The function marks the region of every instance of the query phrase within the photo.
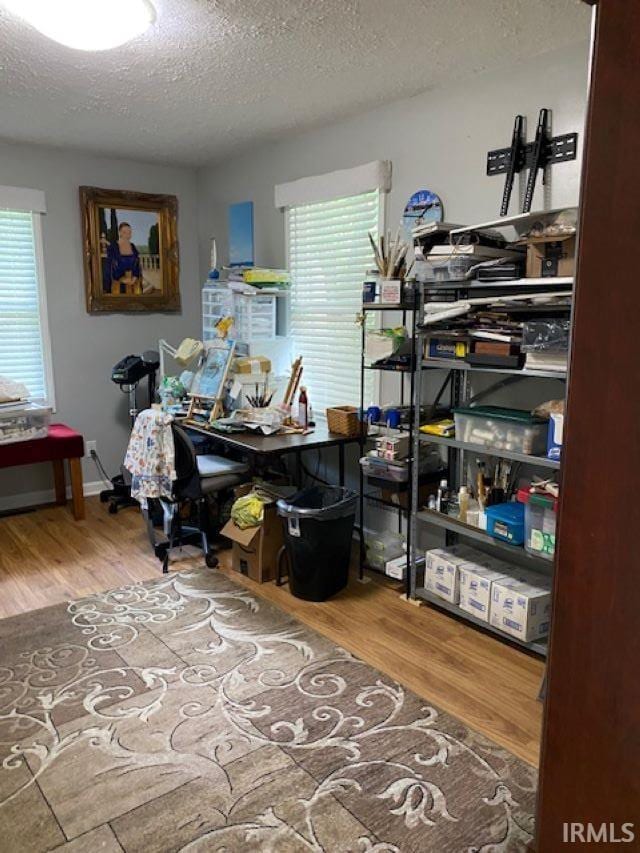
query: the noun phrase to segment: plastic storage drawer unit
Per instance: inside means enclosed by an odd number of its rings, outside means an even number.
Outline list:
[[[518,494],[518,499],[525,507],[525,549],[530,553],[553,561],[555,550],[557,509],[557,500],[551,496],[531,494],[525,489],[519,489]]]
[[[273,340],[276,336],[276,322],[277,314],[276,301],[277,297],[273,294],[249,295],[234,293],[235,336],[238,341],[249,343],[260,340]]]
[[[456,439],[481,447],[515,452],[529,455],[546,456],[548,428],[548,420],[531,415],[528,411],[490,406],[479,406],[454,409],[454,418]]]
[[[525,512],[524,505],[518,502],[509,502],[491,506],[486,509],[487,525],[487,533],[497,539],[515,545],[522,545],[525,540]]]

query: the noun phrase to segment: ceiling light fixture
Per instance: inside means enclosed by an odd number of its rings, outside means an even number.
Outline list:
[[[45,36],[70,48],[87,51],[99,51],[115,48],[144,33],[155,20],[155,10],[148,0],[55,0],[0,0],[7,9],[30,24]]]

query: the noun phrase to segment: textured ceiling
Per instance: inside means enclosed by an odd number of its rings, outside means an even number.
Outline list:
[[[0,136],[6,139],[51,144],[133,158],[195,165],[223,158],[234,151],[434,87],[454,79],[518,61],[587,37],[589,9],[581,0],[154,0],[158,20],[146,34],[121,48],[101,53],[83,53],[55,44],[5,11],[0,0]]]

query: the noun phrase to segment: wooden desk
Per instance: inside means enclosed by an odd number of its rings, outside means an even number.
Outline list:
[[[360,437],[348,437],[329,432],[325,426],[316,426],[314,431],[305,435],[300,433],[265,435],[259,432],[248,431],[239,433],[222,433],[189,424],[181,424],[184,428],[207,436],[241,452],[257,456],[285,455],[293,453],[296,457],[296,481],[301,484],[301,456],[302,452],[337,446],[339,454],[339,484],[344,487],[345,471],[344,449],[347,444],[360,442]]]

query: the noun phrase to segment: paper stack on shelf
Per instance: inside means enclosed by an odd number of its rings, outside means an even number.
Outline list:
[[[525,362],[525,368],[532,370],[557,371],[560,373],[566,372],[568,367],[568,353],[552,352],[527,352]]]
[[[239,266],[237,267],[225,267],[229,287],[233,290],[247,293],[259,291],[273,292],[288,289],[290,281],[289,271],[280,269]]]

